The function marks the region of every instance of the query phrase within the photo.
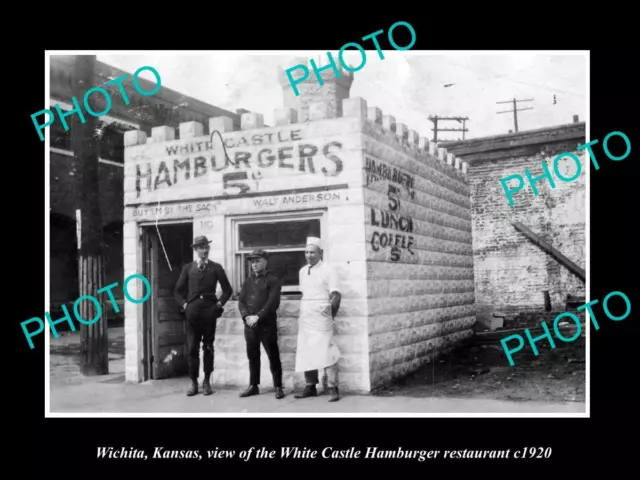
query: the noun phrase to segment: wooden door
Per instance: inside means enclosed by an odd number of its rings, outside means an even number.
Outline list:
[[[153,273],[151,282],[154,295],[151,323],[152,331],[152,365],[153,373],[152,378],[157,379],[186,375],[188,371],[186,336],[186,319],[174,297],[174,288],[180,274],[181,267],[184,263],[185,250],[184,245],[188,239],[181,238],[184,229],[179,226],[164,226],[159,230],[162,237],[162,243],[156,231],[150,229],[151,259]]]

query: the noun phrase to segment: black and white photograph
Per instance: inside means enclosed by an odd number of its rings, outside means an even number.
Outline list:
[[[47,106],[33,118],[35,142],[44,137],[46,156],[47,314],[22,326],[26,342],[45,337],[46,417],[200,417],[338,416],[589,417],[588,336],[597,334],[588,315],[588,199],[592,159],[589,154],[589,51],[432,51],[371,48],[327,51],[47,51]],[[607,138],[611,157],[624,156],[625,136]],[[611,316],[622,316],[624,299],[610,298]],[[599,162],[608,162],[598,144]]]

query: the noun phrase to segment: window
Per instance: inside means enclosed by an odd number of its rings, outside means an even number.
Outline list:
[[[120,163],[124,163],[124,131],[133,130],[133,128],[120,125],[108,124],[104,122],[100,122],[99,127],[100,134],[99,153],[101,158],[113,161]]]
[[[281,214],[261,215],[260,217],[231,219],[232,224],[233,274],[234,292],[238,294],[243,282],[251,274],[251,268],[246,256],[255,249],[262,249],[269,253],[269,270],[282,280],[282,292],[289,294],[300,294],[298,272],[306,263],[305,254],[306,240],[308,236],[321,237],[323,230],[322,225],[323,221],[322,212],[303,212],[295,214]]]
[[[98,154],[100,158],[124,164],[124,132],[135,129],[132,126],[115,121],[108,122],[98,119],[94,136],[99,139],[98,148]],[[65,131],[61,122],[54,122],[51,126],[51,147],[65,150],[72,151],[71,131],[72,127],[71,120],[66,120],[69,126],[69,130]],[[61,108],[62,113],[67,113],[69,110]],[[89,115],[85,112],[85,117]]]

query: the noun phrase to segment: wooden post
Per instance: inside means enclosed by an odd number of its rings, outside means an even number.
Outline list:
[[[518,221],[511,221],[514,228],[522,233],[533,243],[540,247],[544,251],[552,256],[552,257],[584,282],[585,282],[586,276],[585,271],[541,238]]]
[[[72,92],[81,107],[85,122],[81,121],[79,113],[74,113],[66,118],[69,125],[75,162],[81,176],[80,215],[79,276],[79,297],[92,296],[100,302],[100,312],[92,300],[82,300],[78,306],[78,312],[85,322],[97,318],[91,325],[80,324],[82,360],[82,372],[86,375],[108,374],[108,349],[107,328],[104,295],[96,292],[104,286],[102,258],[102,221],[100,208],[98,139],[96,134],[97,118],[89,114],[84,107],[83,101],[86,91],[95,85],[94,72],[96,57],[91,55],[79,55],[75,57],[72,78]],[[101,111],[89,98],[92,111]]]
[[[433,120],[434,126],[434,133],[433,142],[436,143],[437,143],[437,138],[438,128],[437,124],[438,120],[438,116],[436,115]]]

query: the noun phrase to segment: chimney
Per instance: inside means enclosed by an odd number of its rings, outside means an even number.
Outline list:
[[[579,123],[579,116],[577,115],[573,115],[573,123]]]
[[[292,108],[298,111],[298,122],[308,121],[309,115],[309,103],[325,101],[330,105],[330,118],[342,117],[342,100],[348,98],[350,89],[354,79],[354,74],[343,69],[336,58],[332,56],[338,68],[340,77],[337,78],[335,70],[331,68],[320,71],[323,82],[323,86],[319,83],[309,59],[299,57],[292,60],[287,67],[280,66],[278,73],[279,82],[283,89],[284,108]],[[300,64],[307,66],[310,75],[303,81],[295,85],[300,93],[297,97],[284,70]],[[317,69],[330,65],[327,55],[321,56],[322,64],[319,59],[314,59]],[[295,79],[299,78],[304,70],[297,69],[290,72]]]

